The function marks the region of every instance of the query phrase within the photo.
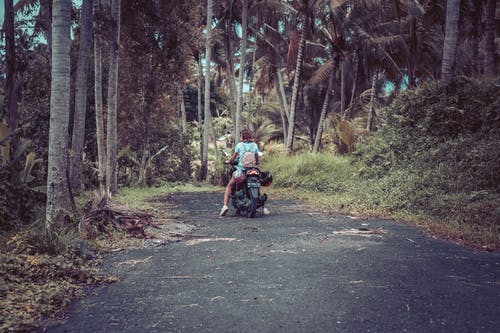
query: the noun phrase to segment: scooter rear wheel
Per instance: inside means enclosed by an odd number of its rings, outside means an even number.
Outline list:
[[[250,217],[253,218],[255,217],[257,209],[257,198],[253,197],[252,196],[251,202],[249,214]]]

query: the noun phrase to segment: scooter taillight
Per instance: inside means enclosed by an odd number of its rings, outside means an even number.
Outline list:
[[[256,169],[252,169],[248,171],[247,170],[247,175],[252,176],[257,176],[261,173]]]

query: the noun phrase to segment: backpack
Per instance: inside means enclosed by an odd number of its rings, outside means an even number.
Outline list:
[[[255,153],[247,150],[246,146],[244,144],[245,151],[241,159],[241,165],[245,168],[251,168],[256,166],[256,162]]]

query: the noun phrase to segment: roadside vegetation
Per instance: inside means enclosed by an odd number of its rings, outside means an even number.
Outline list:
[[[265,161],[265,167],[274,173],[274,187],[294,190],[295,195],[328,210],[396,218],[411,221],[438,237],[458,242],[472,247],[493,250],[500,250],[500,144],[500,109],[499,82],[480,82],[463,79],[446,86],[433,83],[400,95],[391,105],[380,111],[382,122],[379,130],[369,137],[359,140],[355,153],[351,156],[324,154],[300,153],[286,159],[278,154],[271,154]]]

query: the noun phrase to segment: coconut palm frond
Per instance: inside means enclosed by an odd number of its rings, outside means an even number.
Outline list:
[[[323,82],[327,81],[331,74],[334,69],[334,63],[333,59],[331,59],[326,62],[319,68],[315,71],[307,83],[308,84],[314,87],[318,85]]]

